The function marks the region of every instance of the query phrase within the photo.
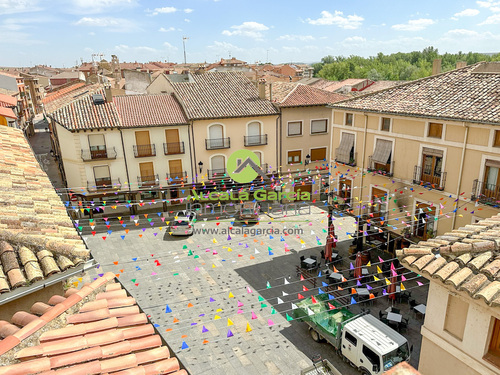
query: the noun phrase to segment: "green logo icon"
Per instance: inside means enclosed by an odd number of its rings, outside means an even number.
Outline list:
[[[254,152],[247,150],[239,150],[233,153],[232,153],[227,162],[227,171],[230,177],[235,181],[241,183],[247,183],[252,181],[259,175],[265,178],[267,177],[260,167],[260,163],[259,158]]]

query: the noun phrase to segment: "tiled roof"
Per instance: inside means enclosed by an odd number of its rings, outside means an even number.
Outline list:
[[[68,104],[57,110],[49,114],[50,117],[69,130],[97,129],[110,128],[115,128],[120,127],[120,121],[114,102],[105,102],[101,104],[94,104],[92,96],[93,93],[105,96],[104,90],[102,89],[95,92],[85,94],[72,101]]]
[[[180,105],[173,95],[164,94],[160,95],[140,95],[118,96],[114,97],[113,100],[121,120],[122,127],[147,126],[177,124],[187,124],[188,120],[185,115]]]
[[[13,97],[13,96],[0,93],[0,107],[12,106],[16,106],[17,104],[17,98]]]
[[[42,101],[44,104],[44,109],[46,113],[50,113],[68,104],[84,94],[94,92],[102,87],[98,84],[86,85],[82,82],[71,82],[67,84],[60,86],[56,91],[52,92],[42,99]]]
[[[17,118],[14,113],[12,109],[10,108],[4,107],[0,105],[0,116],[3,116],[16,119]]]
[[[346,99],[346,96],[335,93],[330,92],[305,85],[299,84],[296,88],[289,93],[282,101],[280,104],[281,107],[292,107],[314,105],[319,105],[337,102]]]
[[[10,322],[0,321],[0,335],[4,338],[0,343],[0,375],[24,375],[40,373],[68,375],[99,374],[131,375],[138,374],[164,374],[187,375],[186,370],[181,370],[177,358],[172,357],[168,347],[164,346],[161,338],[145,314],[141,313],[135,299],[129,296],[119,283],[114,283],[115,274],[107,273],[79,290],[73,289],[66,291],[65,297],[54,295],[47,303],[37,302],[31,307],[30,312],[18,311],[12,317]]]
[[[475,299],[480,299],[490,306],[500,307],[500,214],[490,218],[466,226],[411,246],[407,249],[399,250],[396,253],[402,265],[432,281],[443,283],[459,291],[463,291]]]
[[[412,116],[496,124],[500,123],[500,78],[499,72],[495,72],[495,66],[500,66],[500,62],[494,63],[479,63],[437,75],[409,82],[398,86],[368,94],[333,105],[333,108],[338,109],[356,110],[407,116]]]
[[[194,82],[173,83],[174,89],[184,104],[189,119],[202,119],[272,115],[277,114],[277,110],[268,100],[260,99],[255,85],[240,72],[209,72],[211,73],[197,74],[193,75]]]
[[[49,277],[66,269],[77,265],[89,258],[89,252],[77,232],[60,198],[55,191],[47,175],[40,167],[30,147],[21,130],[5,127],[1,127],[0,134],[0,213],[0,293],[4,294],[12,289]]]
[[[272,102],[280,103],[297,85],[297,83],[289,82],[272,82],[271,88],[272,92],[270,92],[269,85],[267,85],[266,90],[266,97],[268,100],[272,100]],[[270,93],[272,94],[272,98],[271,97]]]
[[[80,75],[80,72],[78,71],[65,71],[50,77],[50,80],[55,79],[79,79]]]

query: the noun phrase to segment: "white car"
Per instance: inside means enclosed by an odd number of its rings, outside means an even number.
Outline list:
[[[187,219],[192,220],[196,219],[196,213],[188,210],[180,210],[182,211],[177,211],[175,215],[175,218],[189,218]]]
[[[188,235],[188,236],[193,234],[193,221],[187,217],[184,217],[180,216],[175,219],[171,222],[169,231],[171,235]]]

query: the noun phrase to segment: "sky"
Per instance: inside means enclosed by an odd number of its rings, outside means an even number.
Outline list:
[[[300,62],[313,63],[328,55],[349,55],[372,56],[379,53],[409,52],[431,46],[438,48],[439,52],[500,52],[500,0],[463,1],[459,0],[352,0],[348,1],[330,0],[323,1],[233,0],[0,0],[0,66],[30,66],[41,64],[62,67],[70,67],[92,59],[92,54],[102,54],[109,62],[112,54],[117,55],[120,61],[160,61],[183,62],[183,37],[187,38],[185,42],[187,62],[212,62],[231,56],[251,63],[268,61],[274,63]]]

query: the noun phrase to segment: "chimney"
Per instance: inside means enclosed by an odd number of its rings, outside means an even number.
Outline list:
[[[441,73],[441,59],[434,59],[433,64],[432,75],[436,75],[440,73]]]
[[[270,99],[269,99],[272,103],[273,99],[272,90],[272,81],[269,85],[269,95]]]
[[[266,83],[265,79],[259,79],[258,84],[259,98],[262,99],[266,99]]]
[[[467,66],[467,62],[465,61],[457,61],[456,65],[456,69],[458,69],[463,68]]]
[[[104,87],[105,91],[105,98],[107,103],[109,103],[113,101],[113,97],[111,87],[111,85],[107,85]]]

